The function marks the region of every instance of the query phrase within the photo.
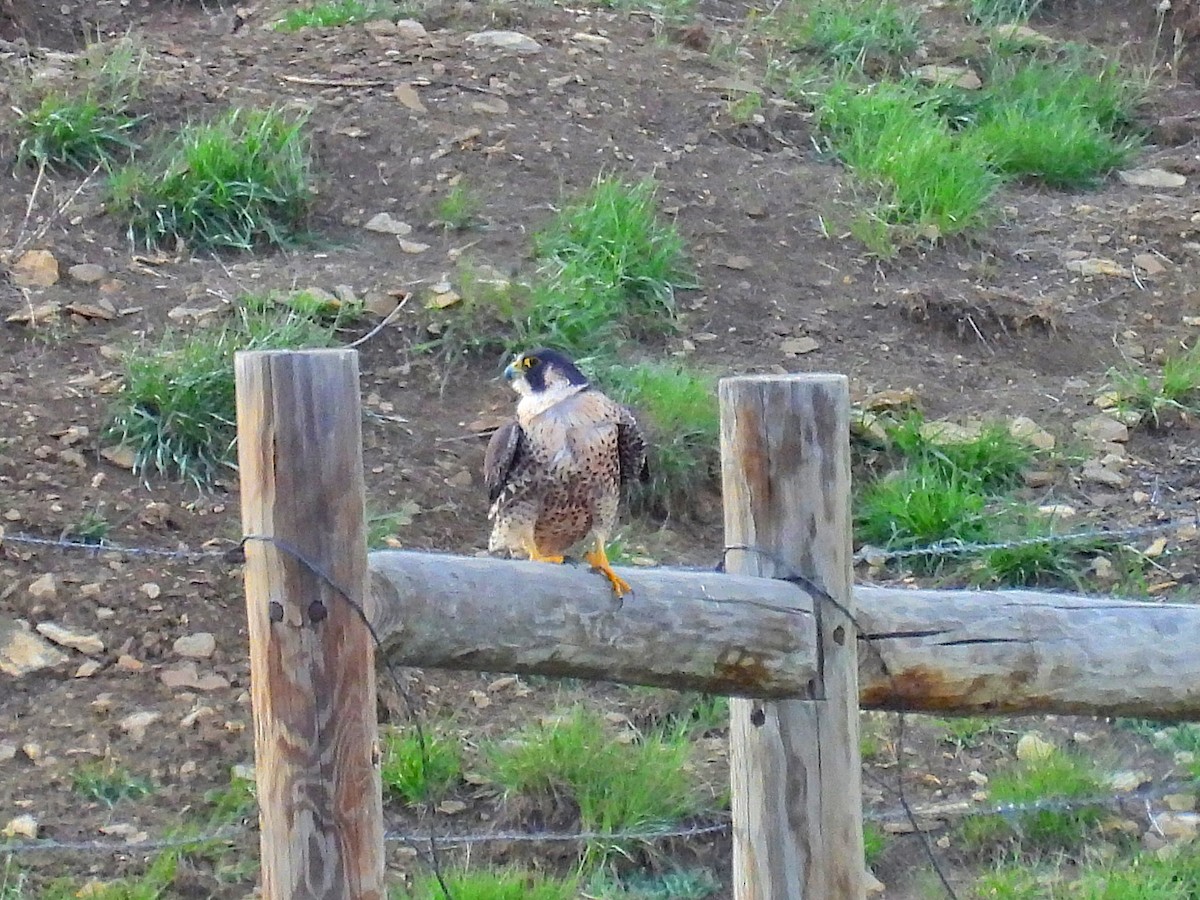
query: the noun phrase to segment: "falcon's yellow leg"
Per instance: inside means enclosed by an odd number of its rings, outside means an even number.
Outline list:
[[[563,563],[564,559],[563,555],[546,555],[541,553],[532,541],[525,548],[529,554],[529,559],[532,561],[559,564]]]
[[[632,592],[631,586],[614,571],[608,561],[603,540],[597,540],[595,548],[584,554],[586,561],[593,567],[601,572],[610,582],[617,597],[621,597]]]

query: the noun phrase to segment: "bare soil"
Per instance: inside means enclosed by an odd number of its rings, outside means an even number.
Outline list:
[[[416,292],[396,324],[361,348],[366,407],[405,422],[367,422],[364,448],[371,505],[381,512],[412,500],[421,510],[398,537],[404,546],[473,554],[486,546],[485,499],[479,476],[484,440],[469,427],[510,407],[492,360],[446,361],[418,351],[438,318],[421,307],[422,292],[469,262],[511,274],[529,270],[529,238],[564,195],[582,191],[602,172],[658,179],[662,208],[675,217],[692,253],[702,287],[682,295],[681,335],[642,353],[675,356],[722,372],[837,371],[850,375],[854,395],[914,387],[928,416],[963,420],[1027,415],[1068,443],[1114,364],[1176,352],[1196,339],[1200,286],[1197,6],[1178,3],[1161,26],[1151,3],[1054,3],[1036,27],[1055,38],[1086,39],[1142,62],[1170,60],[1177,28],[1181,53],[1142,112],[1151,141],[1137,163],[1188,175],[1184,189],[1147,189],[1109,178],[1098,191],[1071,194],[1018,185],[1004,191],[996,226],[973,239],[907,249],[889,262],[870,257],[843,229],[865,201],[844,171],[816,150],[804,110],[769,102],[760,123],[730,121],[725,83],[748,73],[695,48],[732,34],[748,8],[732,0],[703,0],[693,29],[659,27],[650,16],[527,2],[434,2],[421,17],[431,38],[414,43],[372,26],[283,34],[270,29],[282,3],[230,9],[187,3],[0,0],[0,156],[14,158],[16,117],[31,78],[64,78],[84,38],[133,32],[150,54],[142,111],[158,129],[240,105],[287,103],[310,109],[320,191],[312,223],[319,245],[289,252],[214,257],[145,253],[104,210],[98,183],[7,169],[0,185],[0,248],[49,249],[65,267],[95,262],[110,274],[98,287],[63,280],[45,289],[0,282],[0,310],[7,317],[46,303],[111,301],[121,314],[109,320],[77,315],[0,327],[0,514],[7,532],[58,538],[94,512],[111,522],[110,542],[171,549],[231,546],[240,534],[235,478],[209,493],[155,479],[148,484],[99,457],[99,436],[117,379],[116,349],[177,327],[167,312],[276,288],[349,286],[358,295]],[[240,570],[222,559],[174,561],[115,553],[84,554],[6,543],[0,546],[0,617],[62,624],[103,638],[99,670],[79,678],[80,653],[58,668],[15,679],[0,674],[0,740],[19,749],[0,763],[0,825],[23,812],[36,816],[43,839],[94,840],[121,824],[156,837],[206,814],[204,795],[253,758]],[[1127,733],[1088,719],[1011,721],[971,747],[955,750],[932,724],[910,725],[901,758],[913,803],[969,798],[980,788],[967,777],[1010,754],[1016,734],[1032,729],[1161,779],[1172,761]],[[1083,524],[1134,525],[1191,511],[1200,495],[1196,428],[1186,420],[1132,436],[1127,489],[1101,488],[1067,465],[1038,496],[1078,507]],[[614,687],[496,682],[495,677],[408,673],[430,719],[446,718],[474,744],[580,698],[644,726],[683,701]],[[572,811],[506,804],[486,785],[458,792],[463,810],[438,814],[437,827],[456,831],[573,826]],[[635,524],[635,549],[662,562],[715,563],[721,541],[719,519],[700,509],[685,521]],[[21,854],[38,882],[65,875],[102,880],[141,870],[148,852],[133,845],[118,852]],[[109,807],[73,792],[71,775],[83,761],[110,758],[156,784],[152,796]],[[255,872],[201,856],[184,862],[171,896],[241,898],[255,890]],[[927,63],[970,63],[972,37],[957,6],[928,8]],[[895,836],[876,869],[889,898],[919,897],[924,864],[912,837]],[[198,668],[220,682],[204,691],[164,685],[177,637],[206,630],[218,647]],[[896,808],[894,722],[870,718],[884,736],[865,776],[870,809]],[[676,840],[637,862],[710,866],[728,884],[727,838]],[[458,178],[483,199],[480,226],[460,233],[436,225],[436,205]],[[471,863],[517,861],[558,869],[574,858],[569,845],[475,849]],[[412,224],[429,251],[414,255],[360,225],[382,210]],[[520,30],[543,44],[538,55],[473,48],[466,35],[489,28]],[[723,790],[724,733],[702,740],[698,767],[715,795]],[[1161,561],[1166,598],[1186,597],[1196,576],[1184,553]],[[1118,262],[1124,276],[1080,276],[1065,263],[1094,256]],[[980,863],[953,846],[936,851],[952,876],[963,879]],[[397,878],[421,871],[410,850],[397,843],[388,858]],[[141,737],[120,724],[137,711],[159,714]],[[784,341],[808,335],[820,345],[811,354],[787,356]],[[390,803],[390,825],[411,831],[420,817]],[[426,110],[408,109],[394,90],[413,84]],[[385,692],[381,715],[403,722],[402,706]],[[35,596],[30,583],[51,572],[57,591]],[[253,860],[254,833],[236,841],[243,860]],[[61,438],[72,426],[88,432],[72,449]],[[1137,267],[1139,254],[1151,254],[1162,267]]]

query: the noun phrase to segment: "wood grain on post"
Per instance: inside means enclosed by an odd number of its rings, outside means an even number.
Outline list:
[[[813,686],[813,699],[772,702],[741,700],[731,701],[731,761],[734,895],[737,900],[861,900],[865,893],[859,745],[856,637],[852,622],[834,604],[816,600],[821,670]],[[848,382],[842,375],[728,377],[720,382],[721,440],[726,542],[729,549],[726,559],[729,572],[775,577],[795,572],[811,580],[845,608],[851,609],[849,409]]]
[[[249,625],[263,895],[268,900],[380,900],[384,897],[382,801],[379,777],[373,647],[368,630],[340,590],[361,605],[368,593],[357,354],[347,350],[240,352],[235,361],[243,529],[247,536],[245,576]]]

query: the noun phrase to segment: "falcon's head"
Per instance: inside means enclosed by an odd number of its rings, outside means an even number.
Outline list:
[[[557,351],[545,347],[518,354],[504,370],[504,377],[521,397],[551,393],[570,388],[588,387],[589,381],[570,358]]]

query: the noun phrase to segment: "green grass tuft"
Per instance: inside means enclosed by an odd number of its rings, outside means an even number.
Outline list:
[[[288,10],[283,19],[276,23],[275,28],[280,31],[293,32],[307,28],[329,28],[362,23],[378,19],[393,17],[397,15],[396,6],[389,2],[375,2],[375,0],[327,0],[309,6]]]
[[[986,220],[986,205],[1001,184],[1001,177],[989,160],[959,138],[927,100],[931,92],[915,84],[886,82],[864,88],[844,78],[834,83],[818,102],[818,121],[834,151],[864,183],[877,185],[880,196],[874,215],[890,225],[911,227],[921,234],[933,237],[948,236],[976,227]]]
[[[453,185],[437,204],[437,218],[444,228],[461,231],[470,228],[476,221],[480,206],[478,198],[468,186],[460,182]]]
[[[440,799],[461,779],[462,764],[457,743],[450,738],[424,731],[424,752],[416,731],[409,730],[385,735],[383,761],[381,771],[385,792],[394,794],[410,805]]]
[[[1163,364],[1161,374],[1156,377],[1147,374],[1140,369],[1110,370],[1108,376],[1116,391],[1118,410],[1142,413],[1154,427],[1160,427],[1169,416],[1200,413],[1200,342],[1184,354],[1168,357]]]
[[[584,196],[563,208],[549,225],[535,236],[534,245],[540,268],[519,328],[521,345],[552,345],[578,357],[626,338],[665,333],[675,328],[675,289],[695,285],[685,259],[683,242],[674,226],[660,222],[656,209],[653,183],[647,180],[631,186],[614,179],[600,179]]]
[[[571,879],[560,880],[543,875],[512,870],[444,873],[445,887],[449,890],[444,890],[435,876],[426,876],[417,883],[412,890],[403,892],[398,896],[412,900],[575,900],[577,883]]]
[[[152,247],[166,241],[182,241],[194,249],[229,248],[250,249],[260,244],[287,245],[301,235],[312,198],[309,145],[304,132],[305,117],[275,108],[260,110],[236,108],[208,123],[187,125],[154,159],[130,164],[110,176],[110,210],[128,222],[132,236]]]
[[[665,828],[700,809],[700,799],[685,769],[692,750],[686,733],[672,734],[650,733],[622,742],[597,714],[579,706],[556,723],[528,728],[511,740],[493,744],[488,750],[490,777],[508,793],[563,799],[578,809],[580,828],[597,833]],[[600,841],[589,846],[589,854],[603,856],[623,846],[628,841]]]
[[[970,12],[972,20],[984,25],[1013,24],[1023,24],[1036,14],[1043,0],[970,0]]]
[[[831,62],[844,65],[893,64],[912,54],[919,45],[919,16],[915,9],[890,0],[874,3],[863,0],[815,0],[800,19],[788,14],[782,20],[785,37],[791,49],[815,51]]]
[[[1070,189],[1091,186],[1113,169],[1125,163],[1140,144],[1136,137],[1125,133],[1132,121],[1137,94],[1116,66],[1094,64],[1080,56],[1066,60],[1014,59],[1000,60],[992,67],[984,94],[980,99],[972,138],[1000,171],[1010,176],[1035,178],[1051,186]]]
[[[703,900],[718,892],[721,887],[720,881],[707,869],[676,869],[664,872],[632,872],[619,875],[609,871],[596,872],[588,882],[582,896],[596,900]]]
[[[634,506],[658,515],[680,515],[694,509],[699,489],[713,486],[719,474],[719,412],[714,379],[679,365],[645,362],[607,367],[598,380],[613,398],[633,409],[648,433],[651,480],[647,486],[635,489]]]
[[[1040,852],[1069,851],[1081,847],[1101,819],[1102,809],[1092,806],[1082,806],[1074,808],[1046,808],[1019,812],[1012,815],[984,815],[971,817],[961,824],[961,835],[968,846],[976,850],[986,849],[1002,842],[1015,842],[1028,849]],[[1019,761],[1006,770],[994,775],[989,784],[989,799],[992,803],[1024,805],[1045,801],[1068,801],[1100,796],[1105,788],[1090,761],[1056,749],[1044,758]]]
[[[235,351],[332,346],[335,328],[289,311],[244,309],[234,324],[184,333],[167,334],[156,348],[132,348],[124,358],[124,379],[105,430],[105,437],[134,450],[134,470],[144,477],[151,472],[190,480],[200,487],[212,482],[234,462],[236,402],[233,363]]]
[[[86,172],[98,164],[104,166],[111,165],[119,156],[131,153],[136,148],[133,133],[141,118],[130,115],[124,102],[112,107],[90,94],[80,97],[70,97],[58,94],[47,94],[32,111],[20,114],[20,125],[27,133],[18,146],[17,159],[19,163],[46,167],[53,170],[72,169]]]
[[[111,760],[106,759],[83,764],[72,772],[72,790],[83,798],[100,802],[111,807],[124,800],[141,798],[153,792],[153,784],[148,780],[134,775]]]
[[[989,534],[989,523],[985,513],[987,497],[975,480],[955,471],[948,474],[933,464],[923,461],[869,484],[860,494],[855,516],[856,533],[860,540],[871,545],[897,549],[908,549],[948,541],[971,543],[985,540]]]

